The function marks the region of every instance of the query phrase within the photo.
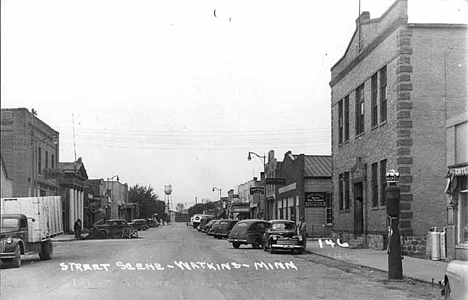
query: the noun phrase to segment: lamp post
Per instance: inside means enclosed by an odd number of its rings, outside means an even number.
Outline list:
[[[403,280],[402,257],[401,243],[399,229],[399,219],[401,211],[400,202],[400,190],[397,185],[400,175],[398,171],[393,170],[389,170],[386,174],[387,187],[386,188],[386,209],[388,217],[387,216],[388,244],[388,281],[399,281]]]
[[[262,160],[263,164],[263,170],[265,178],[264,191],[266,194],[266,180],[267,176],[266,169],[266,155],[260,155],[254,152],[249,151],[248,154],[247,160],[251,161],[253,155],[257,157]],[[263,214],[263,212],[260,213]],[[265,193],[264,196],[265,198]],[[260,207],[261,209],[261,206]]]
[[[221,198],[222,198],[221,196],[222,190],[221,188],[213,187],[212,189],[213,193],[216,189],[217,190],[219,191],[219,200],[221,204]],[[223,209],[225,209],[224,205],[223,204]]]

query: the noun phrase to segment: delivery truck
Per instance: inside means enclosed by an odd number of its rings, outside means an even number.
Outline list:
[[[41,260],[50,260],[53,256],[53,249],[52,238],[63,233],[62,208],[61,197],[57,196],[49,196],[46,197],[1,198],[0,207],[1,222],[0,231],[0,257],[2,264],[7,264],[16,267],[21,267],[21,255],[38,254]]]

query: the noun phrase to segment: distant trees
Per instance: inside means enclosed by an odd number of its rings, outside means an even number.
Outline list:
[[[195,214],[201,214],[205,211],[211,210],[216,208],[216,204],[213,202],[208,202],[206,203],[200,203],[193,206],[188,209],[190,215],[192,216]]]
[[[149,218],[156,214],[158,219],[166,219],[165,206],[164,201],[159,200],[159,195],[155,194],[154,189],[150,186],[141,186],[137,184],[129,188],[129,202],[137,203],[139,204],[140,218]]]
[[[176,208],[175,207],[176,212],[181,213],[182,213],[185,207],[184,204],[181,203],[177,203]]]

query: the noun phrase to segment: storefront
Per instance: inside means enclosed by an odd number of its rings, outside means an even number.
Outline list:
[[[451,167],[450,166],[447,174],[447,186],[446,191],[448,203],[447,208],[447,258],[468,261],[468,164],[455,166]]]

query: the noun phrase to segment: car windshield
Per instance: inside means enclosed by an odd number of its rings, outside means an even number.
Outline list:
[[[290,222],[286,223],[273,223],[271,228],[274,230],[295,230],[295,224],[293,223],[289,223]]]

